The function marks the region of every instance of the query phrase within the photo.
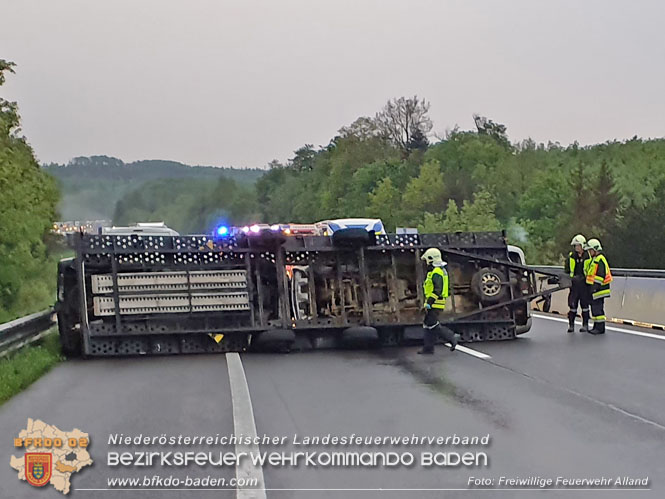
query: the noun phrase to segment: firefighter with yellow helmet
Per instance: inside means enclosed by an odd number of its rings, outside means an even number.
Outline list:
[[[605,333],[605,324],[606,318],[604,308],[604,300],[610,296],[610,284],[612,281],[612,274],[601,244],[599,240],[594,238],[589,240],[586,244],[585,248],[593,258],[586,274],[586,284],[590,289],[592,298],[591,305],[591,312],[594,323],[593,328],[587,332],[596,335]]]
[[[439,312],[445,309],[446,300],[449,295],[449,280],[446,268],[447,263],[443,261],[440,250],[436,248],[428,248],[420,258],[427,263],[427,275],[423,285],[425,304],[425,317],[423,323],[424,333],[423,348],[417,353],[422,354],[433,354],[435,341],[437,336],[450,343],[450,350],[454,351],[458,342],[457,337],[453,331],[441,325],[438,316]]]
[[[579,332],[587,332],[589,325],[589,310],[591,299],[589,287],[586,284],[586,278],[592,259],[585,247],[587,242],[585,237],[581,234],[574,236],[571,242],[572,249],[569,254],[565,262],[565,270],[572,280],[572,285],[569,291],[568,300],[569,309],[568,314],[569,326],[567,332],[574,333],[575,319],[577,314],[578,304],[581,309],[583,325]]]

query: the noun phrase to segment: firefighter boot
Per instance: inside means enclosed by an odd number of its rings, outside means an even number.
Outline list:
[[[602,322],[594,322],[594,325],[592,329],[588,331],[591,334],[596,335],[605,334],[605,323],[604,321]]]
[[[423,355],[424,354],[430,355],[434,353],[435,334],[434,327],[438,327],[438,323],[437,326],[431,327],[424,326],[423,348],[416,353]]]
[[[452,339],[450,342],[451,346],[450,347],[450,351],[455,351],[456,348],[458,344],[459,339],[457,334],[454,334]]]
[[[588,310],[583,310],[582,313],[582,319],[583,323],[580,332],[588,332],[589,330],[589,315],[590,315]]]
[[[569,311],[568,314],[568,318],[569,326],[567,330],[568,333],[573,333],[574,329],[576,314],[575,312]]]

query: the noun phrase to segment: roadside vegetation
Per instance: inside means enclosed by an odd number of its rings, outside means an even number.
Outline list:
[[[5,356],[0,358],[0,405],[13,396],[23,390],[47,372],[63,359],[60,350],[59,338],[55,327],[43,337],[35,342]]]
[[[56,216],[56,207],[59,195],[54,179],[41,169],[27,140],[22,136],[17,104],[0,98],[0,322],[4,322],[25,314],[39,310],[53,304],[55,285],[55,251],[60,251],[55,241],[49,238],[49,231]],[[4,83],[6,73],[13,73],[13,64],[0,59],[0,86]]]

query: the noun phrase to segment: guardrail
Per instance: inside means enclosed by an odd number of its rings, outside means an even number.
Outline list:
[[[612,268],[613,281],[611,285],[611,297],[606,300],[605,307],[606,315],[610,321],[661,330],[665,330],[665,270]],[[536,308],[543,311],[550,311],[564,315],[568,314],[567,293],[554,293],[547,299],[535,304]],[[554,271],[559,270],[563,271],[563,267],[555,266],[533,266],[535,270]]]
[[[614,277],[635,277],[646,278],[665,279],[665,270],[649,269],[640,269],[618,268],[611,268],[611,272]],[[563,271],[563,266],[529,266],[538,271],[540,270],[547,272],[557,271],[558,270]]]
[[[4,356],[10,352],[42,337],[45,332],[52,327],[55,323],[53,310],[49,309],[26,316],[4,324],[0,324],[0,357]]]

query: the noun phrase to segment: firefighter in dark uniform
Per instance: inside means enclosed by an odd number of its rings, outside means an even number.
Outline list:
[[[590,287],[592,295],[591,308],[591,315],[594,322],[593,328],[587,332],[596,335],[605,333],[605,324],[606,318],[604,308],[604,300],[610,296],[610,284],[612,281],[612,277],[610,268],[606,258],[603,253],[602,245],[598,239],[590,239],[585,248],[593,258],[586,275],[586,283]]]
[[[565,262],[565,270],[572,279],[572,285],[569,291],[568,300],[569,311],[568,314],[569,326],[567,332],[572,334],[574,331],[575,319],[577,315],[578,304],[580,305],[583,324],[579,332],[587,332],[589,325],[589,309],[591,298],[589,287],[586,283],[586,277],[592,260],[590,254],[583,248],[586,244],[586,239],[583,235],[579,234],[572,239],[571,244],[573,248]]]
[[[452,330],[441,325],[438,318],[439,312],[445,309],[446,300],[449,294],[449,280],[446,268],[447,263],[442,260],[441,251],[435,248],[429,248],[421,257],[427,264],[427,275],[423,285],[425,304],[425,316],[423,324],[424,332],[423,348],[417,353],[422,354],[433,354],[436,337],[441,337],[451,345],[449,350],[454,351],[458,342],[457,337]]]

